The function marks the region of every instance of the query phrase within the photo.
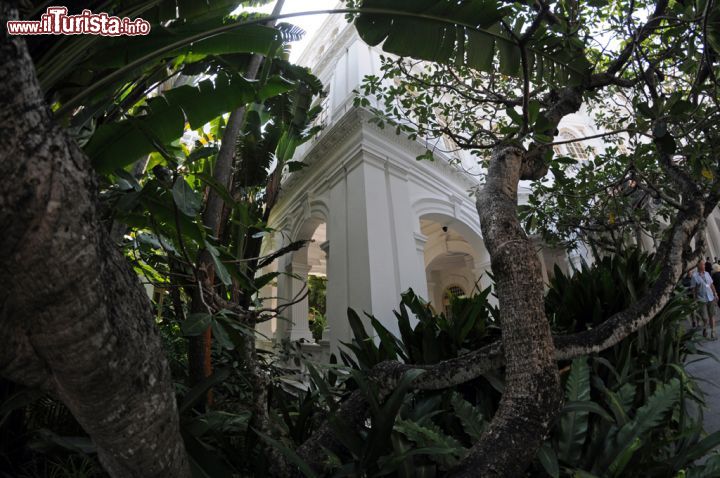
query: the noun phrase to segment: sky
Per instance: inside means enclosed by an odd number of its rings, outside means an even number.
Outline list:
[[[302,52],[319,28],[321,24],[327,17],[327,15],[313,15],[309,16],[305,16],[289,18],[282,20],[285,22],[295,24],[307,32],[302,40],[292,43],[292,48],[290,61],[295,62],[300,56]],[[308,11],[330,9],[334,8],[339,4],[338,0],[285,0],[285,4],[282,11],[283,14]],[[269,14],[274,8],[274,1],[266,6],[256,9]]]

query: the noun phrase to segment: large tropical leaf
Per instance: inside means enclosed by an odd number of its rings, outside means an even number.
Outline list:
[[[514,34],[499,20],[514,12],[507,7],[501,7],[497,0],[477,0],[465,2],[446,0],[363,0],[360,8],[401,10],[418,16],[369,13],[359,15],[354,22],[360,36],[365,42],[373,46],[381,44],[384,51],[397,55],[446,64],[467,66],[476,70],[490,72],[497,69],[504,74],[517,77],[521,76],[521,48]],[[565,35],[559,35],[548,29],[540,28],[525,46],[529,70],[535,82],[580,82],[588,73],[591,66],[584,54],[582,43]]]
[[[162,145],[180,138],[183,134],[185,121],[195,130],[214,118],[254,100],[256,93],[254,85],[238,75],[224,75],[219,75],[212,81],[208,79],[201,82],[196,86],[184,85],[165,92],[162,97],[152,99],[148,103],[149,109],[148,114],[115,123],[109,123],[99,127],[85,149],[97,170],[106,173],[133,163],[139,158],[155,150],[158,143]],[[272,82],[276,87],[258,92],[258,96],[269,97],[287,92],[292,84],[280,78],[275,78]]]
[[[131,42],[119,37],[103,43],[103,47],[87,60],[87,64],[95,68],[119,68],[154,51],[198,34],[224,25],[223,19],[221,17],[198,23],[190,23],[174,27],[155,27],[148,36],[136,38]],[[281,39],[276,29],[259,25],[247,25],[232,31],[223,33],[176,49],[163,54],[162,58],[173,58],[180,55],[196,55],[197,59],[201,55],[215,55],[235,53],[260,53],[264,55],[271,53],[274,44]]]

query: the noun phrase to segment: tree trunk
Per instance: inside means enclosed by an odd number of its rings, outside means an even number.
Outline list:
[[[50,390],[65,403],[96,444],[101,462],[112,477],[190,477],[187,461],[179,430],[176,404],[169,368],[165,359],[147,295],[126,259],[117,251],[99,222],[96,185],[90,161],[54,122],[40,90],[24,40],[1,33],[0,44],[0,133],[3,138],[0,149],[0,225],[4,233],[0,237],[0,344],[0,375],[13,381]],[[17,11],[0,1],[0,24],[17,17]]]
[[[235,155],[236,144],[244,126],[246,109],[244,105],[231,112],[224,132],[220,149],[217,156],[213,177],[216,182],[229,190],[233,173],[232,165]],[[209,327],[204,333],[196,337],[189,337],[189,344],[188,365],[191,385],[195,385],[212,374],[211,350],[212,344],[212,333]],[[213,188],[209,188],[207,203],[203,215],[203,223],[217,238],[221,238],[224,200]],[[208,251],[203,249],[198,256],[198,268],[201,274],[208,272],[211,276],[214,268],[214,263]],[[251,58],[245,76],[252,81],[258,74],[264,58],[259,54],[254,54]],[[190,307],[191,313],[202,313],[207,312],[200,296],[203,291],[197,291],[193,293]],[[279,15],[284,5],[284,0],[277,0],[271,15]],[[209,390],[205,400],[211,401],[212,394]],[[265,25],[274,26],[274,20]],[[204,407],[204,401],[200,401],[200,407]]]
[[[544,312],[544,294],[540,263],[531,243],[520,226],[517,215],[517,192],[525,151],[516,146],[502,146],[495,149],[488,169],[486,185],[478,195],[477,206],[484,240],[490,255],[499,303],[503,345],[506,363],[505,376],[505,388],[498,410],[486,432],[458,468],[449,476],[460,477],[492,476],[512,477],[521,476],[534,458],[559,410],[561,400],[559,375],[554,356],[554,346],[550,328]]]

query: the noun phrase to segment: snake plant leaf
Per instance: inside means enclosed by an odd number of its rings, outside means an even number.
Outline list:
[[[464,431],[474,442],[479,440],[487,425],[483,418],[482,413],[470,403],[463,398],[459,393],[455,392],[451,398],[451,404],[457,416],[460,420]]]
[[[619,476],[631,457],[627,453],[632,453],[641,447],[645,433],[660,423],[667,413],[680,400],[680,381],[673,378],[670,382],[660,385],[649,398],[646,404],[639,408],[634,419],[619,429],[608,455],[609,462],[609,468],[614,476]]]
[[[569,464],[576,464],[580,459],[583,444],[585,441],[588,429],[588,419],[589,411],[580,409],[563,413],[560,422],[560,427],[558,453],[558,458],[562,461]],[[575,403],[590,402],[590,374],[586,357],[573,360],[570,373],[566,383],[566,401]]]

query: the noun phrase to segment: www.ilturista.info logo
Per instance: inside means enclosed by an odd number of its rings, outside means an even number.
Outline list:
[[[80,15],[69,15],[66,7],[52,6],[47,8],[46,13],[42,15],[40,21],[7,21],[7,32],[12,35],[69,35],[86,34],[108,36],[122,36],[147,35],[151,28],[149,22],[141,18],[131,19],[126,17],[122,18],[104,13],[95,14],[85,8]]]

